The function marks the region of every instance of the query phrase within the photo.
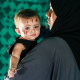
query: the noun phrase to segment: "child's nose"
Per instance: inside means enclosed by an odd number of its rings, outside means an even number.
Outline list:
[[[31,32],[35,32],[35,29],[33,28],[32,27]]]

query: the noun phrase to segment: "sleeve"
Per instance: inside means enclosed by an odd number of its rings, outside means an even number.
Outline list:
[[[12,54],[13,49],[16,43],[21,43],[26,47],[27,47],[26,44],[27,44],[26,40],[21,39],[20,40],[18,36],[14,41],[14,43],[9,46],[7,50],[8,53],[11,54]]]
[[[12,54],[13,49],[16,43],[22,43],[19,41],[19,37],[17,37],[14,41],[14,43],[9,46],[7,50],[8,53],[11,54]]]
[[[24,45],[25,47],[25,49],[26,47],[28,51],[29,50],[33,48],[37,43],[36,39],[35,41],[31,41],[24,39],[19,39],[19,37],[17,37],[12,45],[10,45],[7,51],[9,54],[12,54],[12,51],[16,43],[20,43]]]
[[[7,50],[8,53],[11,54],[12,54],[13,49],[16,43],[15,42],[9,46]]]

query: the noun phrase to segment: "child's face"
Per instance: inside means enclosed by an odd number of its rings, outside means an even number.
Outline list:
[[[40,19],[39,21],[38,17],[33,17],[28,19],[26,18],[20,18],[18,26],[20,31],[20,35],[25,39],[30,40],[34,40],[39,36],[40,32]]]

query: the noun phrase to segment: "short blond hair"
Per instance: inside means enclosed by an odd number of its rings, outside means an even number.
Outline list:
[[[33,10],[31,9],[25,9],[18,11],[18,12],[14,17],[14,23],[17,28],[18,28],[18,22],[20,18],[29,18],[34,17],[38,17],[39,21],[40,19],[39,15]]]

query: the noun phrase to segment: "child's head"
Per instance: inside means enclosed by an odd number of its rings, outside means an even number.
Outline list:
[[[30,40],[34,40],[39,36],[40,32],[40,18],[36,12],[30,9],[23,9],[25,10],[21,10],[15,15],[14,20],[14,22],[16,27],[15,31],[25,39]]]

